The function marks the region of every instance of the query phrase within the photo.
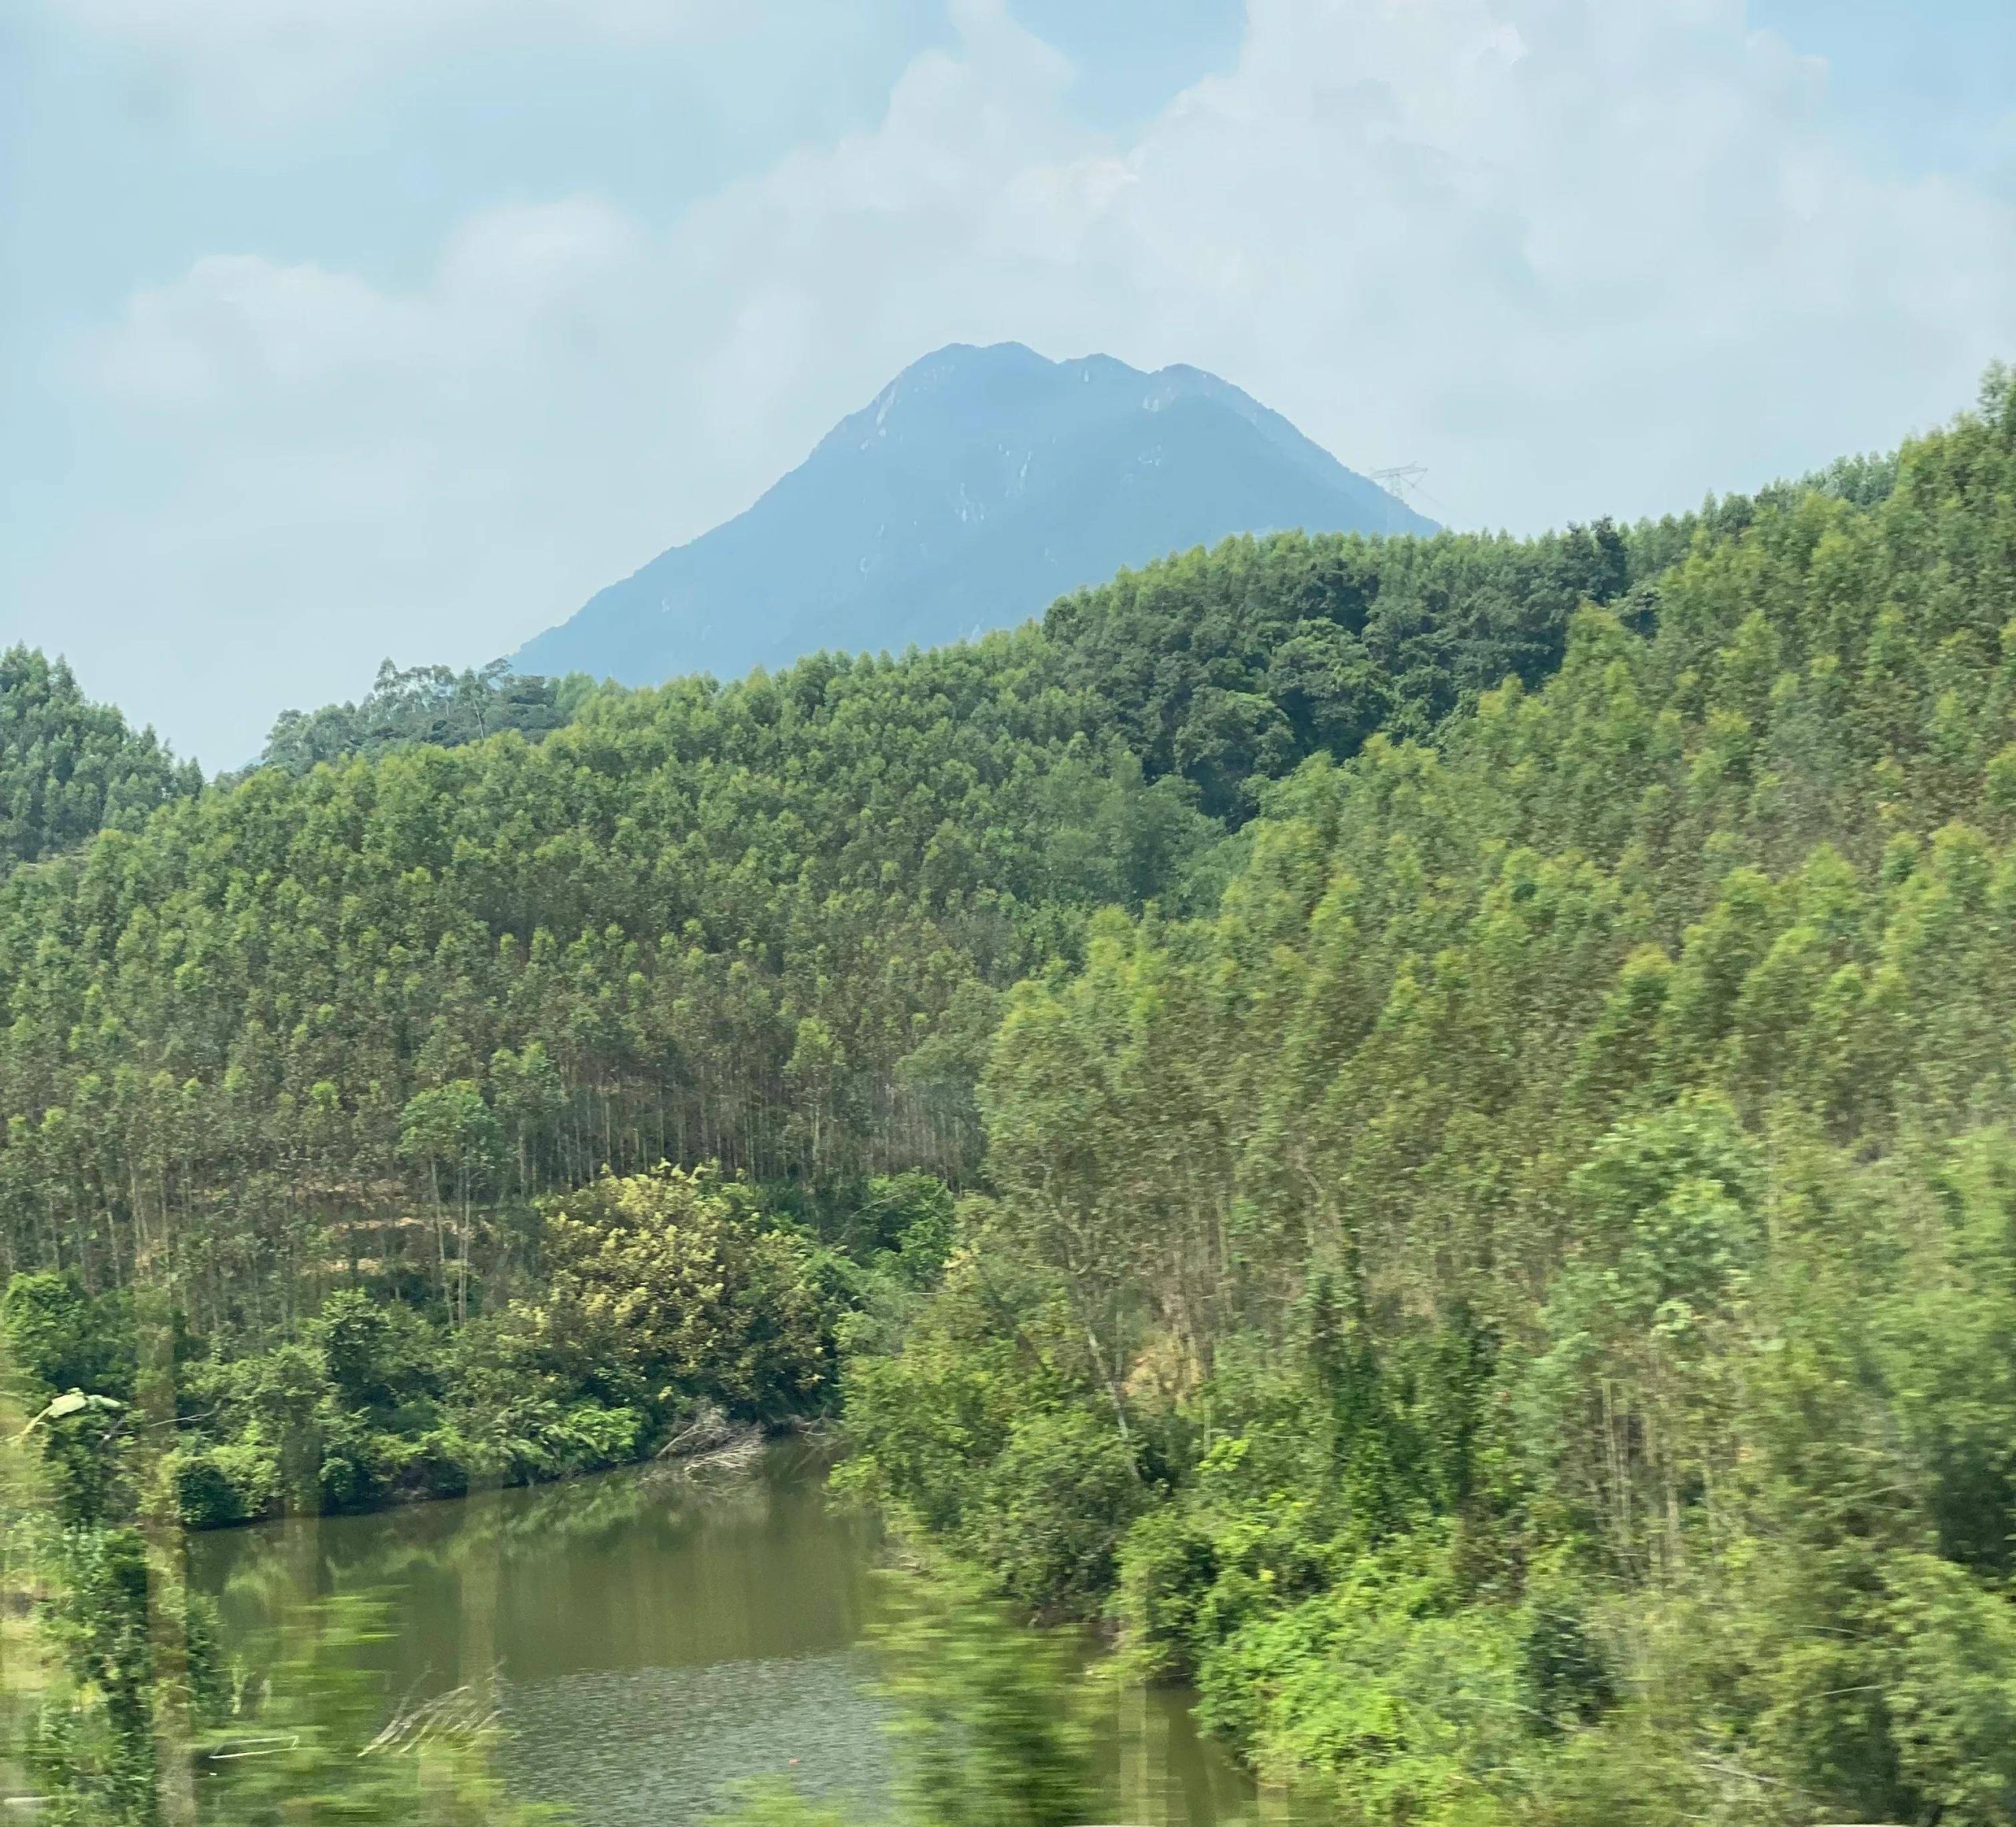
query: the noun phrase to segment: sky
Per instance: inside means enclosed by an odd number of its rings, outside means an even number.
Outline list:
[[[1050,354],[1203,365],[1248,389],[1358,469],[1423,464],[1425,510],[1451,525],[1515,529],[1669,510],[1899,440],[1966,407],[1992,359],[2016,357],[2016,7],[2003,0],[8,0],[0,19],[0,636],[65,653],[87,686],[214,768],[246,760],[280,710],[358,695],[380,660],[479,665],[572,613],[593,591],[740,510],[910,361],[948,341],[1022,340]]]

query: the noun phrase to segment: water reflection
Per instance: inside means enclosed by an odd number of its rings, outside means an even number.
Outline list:
[[[783,1776],[820,1799],[872,1814],[886,1797],[889,1767],[873,1662],[860,1644],[874,1604],[875,1534],[870,1520],[825,1498],[821,1455],[806,1443],[785,1443],[741,1471],[625,1473],[350,1518],[306,1518],[195,1538],[191,1578],[219,1601],[227,1644],[254,1664],[292,1604],[339,1592],[378,1592],[391,1602],[395,1633],[369,1651],[391,1697],[419,1699],[469,1681],[495,1678],[513,1739],[506,1762],[513,1788],[528,1797],[570,1803],[594,1827],[677,1827],[716,1811],[737,1784]],[[1099,1693],[1104,1759],[1118,1819],[1151,1827],[1217,1827],[1257,1813],[1253,1789],[1225,1759],[1199,1743],[1176,1697],[1105,1686]]]

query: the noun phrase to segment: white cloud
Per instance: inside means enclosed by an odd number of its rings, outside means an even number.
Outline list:
[[[157,654],[109,686],[234,760],[278,706],[350,690],[382,654],[477,659],[506,649],[661,548],[737,510],[904,362],[944,340],[1016,337],[1059,355],[1099,348],[1143,364],[1188,360],[1240,382],[1357,465],[1421,460],[1449,519],[1518,526],[1667,508],[1896,437],[1964,403],[1983,363],[2016,343],[2016,215],[1960,183],[1874,176],[1828,137],[1818,67],[1746,26],[1740,0],[1252,0],[1238,67],[1180,97],[1128,144],[1107,143],[1069,119],[1065,66],[988,0],[963,0],[958,47],[917,59],[874,131],[794,154],[653,234],[592,198],[472,216],[412,291],[249,255],[208,259],[146,293],[79,354],[76,383],[109,438],[158,440],[173,476],[119,531],[80,547],[48,583],[82,626],[142,593],[165,629]],[[208,632],[231,656],[200,678],[187,659]]]
[[[729,11],[700,0],[41,0],[46,11],[74,29],[150,59],[191,89],[203,106],[267,125],[285,124],[301,110],[334,106],[365,84],[472,43],[536,45],[613,40],[620,44],[649,45],[702,35],[724,24]]]

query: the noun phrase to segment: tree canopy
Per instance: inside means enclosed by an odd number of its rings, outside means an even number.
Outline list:
[[[567,722],[594,686],[584,675],[555,679],[516,674],[502,660],[459,673],[441,665],[399,669],[389,658],[381,664],[372,690],[360,701],[328,705],[312,712],[287,710],[275,723],[258,763],[299,774],[320,762],[380,756],[419,743],[451,748],[510,729],[535,740]]]
[[[849,1366],[850,1477],[1030,1606],[1110,1614],[1144,1668],[1197,1684],[1204,1718],[1267,1773],[1310,1786],[1353,1822],[1872,1820],[1988,1826],[2016,1818],[2015,1452],[2016,1095],[2006,919],[2016,867],[2016,390],[1994,376],[1979,413],[1907,447],[1880,483],[1788,491],[1697,522],[1673,564],[1603,606],[1586,590],[1551,678],[1507,676],[1425,743],[1381,730],[1343,764],[1319,755],[1262,792],[1243,862],[1209,917],[1101,914],[1073,964],[1011,991],[981,1081],[989,1196],[966,1204],[963,1248],[891,1351]]]
[[[202,779],[194,764],[177,762],[151,730],[134,731],[117,710],[87,700],[67,664],[17,644],[0,655],[0,869],[34,862],[80,845],[102,828],[135,829],[158,807],[198,791]]]

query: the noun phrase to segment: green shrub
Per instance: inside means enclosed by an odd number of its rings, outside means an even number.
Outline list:
[[[1340,1820],[1373,1827],[1447,1827],[1502,1818],[1506,1801],[1520,1792],[1520,1770],[1530,1736],[1519,1686],[1518,1615],[1507,1608],[1463,1603],[1441,1558],[1418,1541],[1358,1561],[1331,1592],[1241,1628],[1200,1667],[1200,1718],[1237,1744],[1265,1776],[1307,1784],[1332,1800]]]
[[[278,1451],[258,1440],[246,1440],[229,1444],[180,1450],[171,1457],[170,1474],[173,1479],[180,1515],[186,1527],[202,1529],[259,1520],[272,1514],[280,1499],[281,1480]]]
[[[1095,1613],[1112,1584],[1117,1550],[1128,1525],[1149,1502],[1131,1451],[1116,1432],[1111,1419],[1077,1409],[1036,1414],[1017,1423],[985,1477],[982,1492],[962,1531],[962,1545],[1003,1593],[1031,1607],[1080,1616]]]
[[[513,1305],[510,1337],[526,1362],[614,1409],[635,1405],[660,1415],[697,1396],[712,1397],[733,1412],[770,1418],[804,1411],[825,1400],[834,1378],[833,1310],[811,1241],[762,1213],[750,1188],[710,1172],[662,1166],[651,1173],[602,1179],[582,1191],[550,1202],[545,1210],[543,1286],[536,1298]]]

